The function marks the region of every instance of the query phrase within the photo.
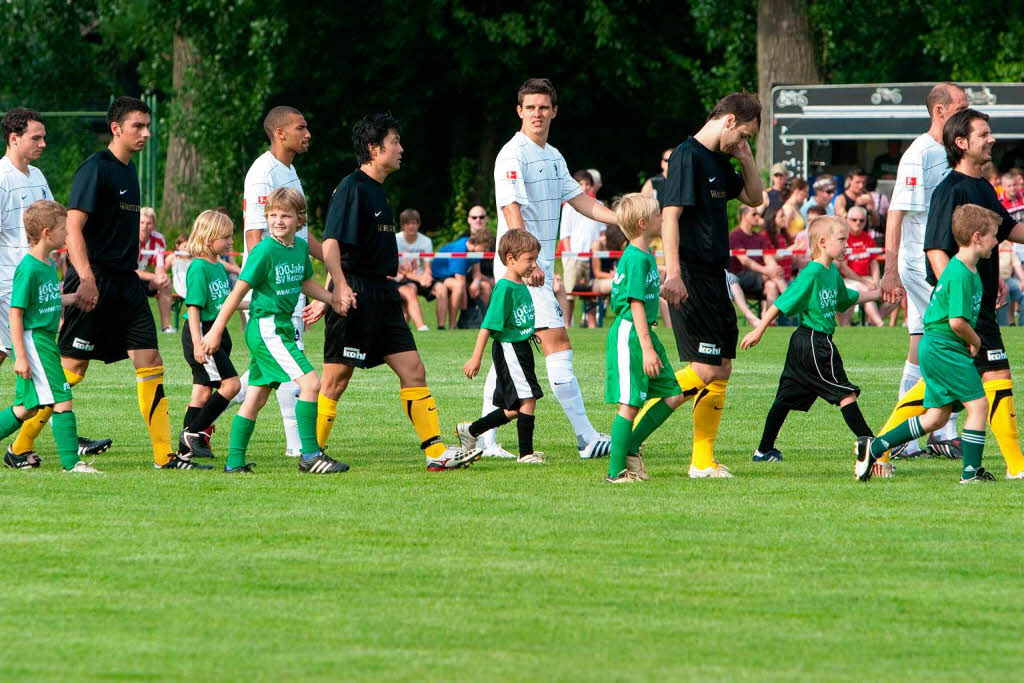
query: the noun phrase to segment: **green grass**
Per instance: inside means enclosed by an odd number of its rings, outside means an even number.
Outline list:
[[[772,329],[761,346],[737,359],[716,453],[737,479],[692,481],[685,476],[692,430],[687,408],[651,438],[645,453],[651,482],[614,488],[601,482],[607,462],[577,459],[567,421],[552,396],[540,401],[536,445],[551,458],[547,467],[522,467],[506,461],[484,461],[465,471],[429,475],[397,398],[397,381],[386,368],[357,374],[340,407],[331,450],[353,466],[342,477],[301,477],[285,457],[279,412],[272,400],[262,414],[253,442],[254,477],[228,477],[217,472],[153,471],[128,363],[93,366],[74,396],[82,433],[114,438],[114,450],[96,460],[103,478],[60,474],[48,430],[41,439],[42,470],[0,472],[3,518],[0,545],[5,581],[0,593],[1,680],[607,680],[950,680],[1017,679],[1023,656],[1015,634],[1024,618],[1021,582],[1024,489],[1012,482],[961,488],[955,462],[919,461],[899,466],[896,479],[859,484],[852,477],[852,440],[837,410],[819,402],[808,415],[793,414],[779,441],[787,461],[762,465],[749,461],[775,390],[789,330]],[[865,416],[877,429],[895,398],[906,346],[904,331],[854,328],[836,334],[852,380],[861,386]],[[447,436],[454,422],[478,414],[482,382],[461,376],[474,332],[434,332],[417,335]],[[577,370],[595,426],[608,430],[614,410],[603,401],[604,331],[572,331]],[[173,425],[180,424],[190,382],[176,336],[161,335]],[[1011,328],[1005,338],[1020,377],[1024,334]],[[306,337],[311,357],[319,366],[322,327]],[[230,414],[223,418],[213,446],[224,455]],[[991,437],[985,461],[1001,477],[1003,468]],[[12,397],[11,370],[5,365],[2,403]],[[236,333],[236,361],[245,366],[244,344]],[[516,431],[509,425],[499,439],[513,447]]]

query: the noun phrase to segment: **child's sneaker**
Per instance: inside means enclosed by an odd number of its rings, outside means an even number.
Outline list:
[[[340,473],[345,472],[349,470],[349,466],[345,463],[331,459],[322,449],[314,458],[310,460],[300,457],[298,461],[298,471],[301,473],[307,473],[321,475]]]
[[[933,435],[928,438],[926,446],[927,453],[931,456],[936,457],[943,457],[956,460],[962,459],[962,443],[960,438],[956,438],[947,440],[933,439]]]
[[[286,449],[284,453],[284,457],[291,458],[300,458],[302,453],[300,449]]]
[[[650,478],[646,471],[641,453],[638,452],[634,454],[627,454],[626,463],[626,467],[627,471],[636,474],[639,479],[643,481],[648,481]]]
[[[499,444],[496,443],[490,446],[489,446],[482,451],[482,456],[492,458],[512,459],[517,457],[516,455],[506,450]]]
[[[95,455],[106,452],[112,446],[112,439],[104,439],[94,440],[79,436],[78,439],[78,456]]]
[[[699,469],[691,464],[688,470],[688,476],[695,479],[700,478],[734,478],[726,466],[716,463],[707,468]]]
[[[73,468],[62,470],[66,473],[75,473],[98,474],[102,474],[102,472],[95,468],[90,464],[79,460]]]
[[[871,467],[871,476],[881,478],[894,478],[894,468],[891,462],[876,460]]]
[[[962,477],[960,481],[961,484],[970,484],[990,482],[996,481],[995,477],[984,469],[984,467],[980,467],[974,472],[973,476],[967,477]]]
[[[616,484],[642,482],[643,480],[636,473],[624,468],[616,477],[608,476],[604,477],[606,482]]]
[[[226,465],[223,469],[223,473],[228,474],[236,474],[243,473],[248,474],[253,472],[254,463],[246,463],[248,464],[234,468],[230,468]]]
[[[177,454],[168,454],[169,461],[163,465],[154,464],[154,469],[184,469],[207,470],[212,470],[213,466],[196,463],[186,457],[182,457]]]
[[[477,438],[471,434],[470,429],[472,423],[468,422],[461,422],[456,425],[455,432],[458,439],[463,450],[476,450]]]
[[[860,481],[868,481],[871,477],[873,472],[872,467],[875,463],[877,459],[872,453],[871,447],[874,440],[874,437],[860,437],[856,440],[855,447],[855,478]]]
[[[8,446],[3,459],[4,465],[9,468],[17,469],[36,468],[40,467],[42,461],[39,455],[34,451],[29,451],[19,454],[14,453],[11,446]]]
[[[477,460],[481,458],[481,453],[480,449],[474,449],[468,451],[456,446],[448,446],[441,456],[437,458],[426,457],[426,465],[428,471],[442,471],[462,468],[467,467]]]
[[[546,461],[543,456],[543,452],[535,452],[530,454],[519,456],[517,459],[517,463],[528,464],[544,464]]]
[[[759,450],[755,449],[752,459],[755,462],[779,462],[783,461],[783,457],[780,451],[776,449],[771,449],[763,453]]]
[[[211,459],[215,457],[207,444],[204,434],[182,431],[179,437],[178,455],[187,455],[194,458],[207,458]]]

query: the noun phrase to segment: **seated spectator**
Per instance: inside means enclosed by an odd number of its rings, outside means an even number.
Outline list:
[[[776,224],[787,233],[791,241],[805,226],[804,216],[801,212],[801,208],[808,198],[809,187],[807,181],[801,178],[793,178],[786,186],[782,194],[783,202],[781,209],[782,217],[776,216]]]
[[[880,282],[880,272],[879,261],[866,251],[876,246],[874,239],[866,231],[867,212],[863,206],[853,206],[847,213],[846,221],[849,227],[848,244],[849,251],[846,259],[837,262],[847,287],[856,291],[866,291],[878,287]],[[866,302],[858,305],[863,306],[867,324],[874,326],[883,326],[883,320],[876,302]],[[840,316],[841,325],[849,325],[854,309],[850,308]]]
[[[619,257],[593,255],[590,260],[589,266],[592,276],[587,289],[600,294],[602,299],[610,295]],[[626,242],[625,234],[617,225],[607,226],[606,230],[593,241],[586,250],[592,252],[601,252],[605,251],[620,252],[625,248]],[[585,303],[584,310],[584,327],[594,329],[598,327],[598,311],[599,301],[592,299]]]
[[[1021,222],[1024,218],[1024,176],[1019,169],[1012,169],[1001,177],[1002,193],[1000,201],[1016,222]]]
[[[767,238],[773,248],[789,250],[792,246],[792,242],[785,228],[785,215],[781,204],[773,213],[766,213],[764,219],[764,227],[762,231]],[[775,259],[783,271],[783,276],[787,283],[791,281],[794,275],[793,270],[793,255],[780,255],[776,254]],[[771,212],[770,203],[766,211]]]
[[[484,258],[474,262],[469,271],[468,298],[472,301],[477,300],[481,302],[483,311],[487,309],[495,282],[493,275],[493,258]],[[467,247],[470,252],[494,252],[496,244],[495,236],[485,224],[481,227],[472,229]]]
[[[474,264],[467,258],[436,258],[432,264],[433,278],[439,286],[435,286],[436,310],[439,330],[456,328],[459,312],[465,308],[467,293],[467,275]],[[471,237],[467,236],[455,240],[439,249],[436,253],[464,253],[470,250],[468,244]]]
[[[559,240],[561,249],[569,254],[562,257],[564,286],[566,293],[567,302],[565,319],[568,323],[574,319],[574,309],[575,299],[572,295],[572,291],[589,291],[592,279],[591,260],[587,258],[577,258],[574,254],[590,251],[593,244],[605,230],[606,225],[581,215],[567,201],[562,208],[560,221]],[[579,170],[573,174],[573,178],[578,182],[583,192],[588,194],[592,193],[593,185],[591,174],[585,170]]]
[[[166,241],[162,234],[155,230],[156,214],[152,207],[142,207],[140,211],[139,252],[137,274],[142,281],[149,296],[157,299],[162,331],[166,333],[175,333],[176,329],[170,322],[172,299],[171,281],[167,274],[165,259]]]
[[[747,321],[752,327],[756,327],[760,324],[761,320],[750,308],[747,302],[746,295],[743,290],[736,275],[726,270],[727,282],[729,286],[729,295],[735,307],[739,309],[741,313]]]
[[[1002,326],[1009,325],[1015,322],[1019,325],[1024,316],[1019,313],[1014,317],[1014,306],[1019,310],[1024,300],[1021,284],[1024,280],[1024,270],[1016,248],[1024,245],[1016,245],[1009,241],[1004,241],[999,246],[998,254],[999,258],[1000,291],[1006,291],[1005,303],[996,310],[998,324]]]
[[[739,255],[731,257],[729,270],[736,275],[746,296],[764,300],[767,306],[771,305],[778,296],[786,287],[786,281],[782,269],[771,254],[760,256]],[[729,235],[729,246],[731,250],[756,250],[775,249],[765,233],[754,229],[763,227],[764,220],[759,211],[746,205],[740,205],[739,210],[739,225]]]
[[[431,239],[420,232],[421,218],[417,210],[409,208],[402,211],[399,217],[400,231],[395,234],[399,256],[399,264],[397,277],[398,291],[403,301],[403,306],[407,318],[412,320],[418,331],[426,331],[430,328],[425,324],[419,302],[420,295],[427,301],[434,300],[438,286],[435,282],[431,265],[432,259],[421,258],[420,253],[433,253],[433,244]]]
[[[809,222],[808,216],[808,212],[812,206],[820,207],[825,213],[825,215],[834,215],[835,211],[832,202],[835,195],[836,186],[834,180],[828,176],[822,176],[815,181],[812,187],[813,195],[806,200],[801,208],[801,213],[805,220]]]
[[[862,206],[868,214],[868,222],[866,229],[871,230],[877,228],[880,224],[880,216],[875,202],[867,188],[867,173],[862,168],[856,167],[849,171],[846,180],[846,187],[843,193],[836,196],[834,204],[834,214],[846,219],[848,210],[855,206]]]

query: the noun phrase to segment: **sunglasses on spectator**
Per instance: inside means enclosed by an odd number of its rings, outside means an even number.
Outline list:
[[[486,220],[487,216],[488,215],[484,214],[482,215],[470,215],[469,218],[475,220]]]

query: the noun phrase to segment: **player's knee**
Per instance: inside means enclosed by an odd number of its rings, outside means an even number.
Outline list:
[[[516,410],[509,410],[505,409],[504,413],[507,419],[512,420],[517,418],[520,412]]]
[[[344,374],[332,372],[327,372],[326,368],[320,386],[320,393],[326,397],[336,401],[344,392],[347,388],[351,374]]]
[[[856,393],[851,393],[841,398],[839,405],[840,407],[844,407],[852,403],[856,402],[858,397]]]
[[[26,409],[19,405],[17,405],[12,408],[16,418],[22,422],[35,416],[39,412],[39,408]]]
[[[239,392],[241,388],[241,384],[238,377],[233,377],[221,381],[221,385],[219,391],[225,398],[230,399],[234,398]]]
[[[674,410],[684,403],[685,397],[683,394],[677,394],[677,395],[665,398],[664,401],[667,406]]]

